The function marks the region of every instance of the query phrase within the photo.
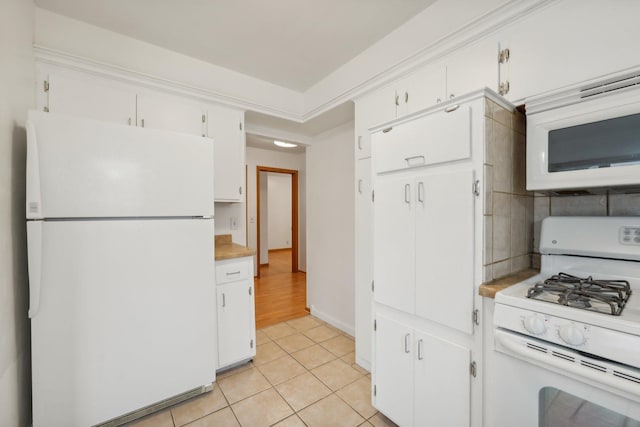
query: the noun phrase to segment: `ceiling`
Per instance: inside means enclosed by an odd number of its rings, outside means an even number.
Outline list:
[[[202,60],[299,92],[305,91],[434,2],[433,0],[166,0],[34,0],[39,7]]]
[[[278,140],[283,140],[283,142],[290,142],[298,144],[296,147],[287,148],[276,146],[274,143],[274,138],[258,135],[250,133],[246,133],[246,143],[247,147],[251,147],[273,151],[277,151],[295,154],[301,154],[306,152],[306,146],[298,143],[297,141],[285,140],[278,138]]]

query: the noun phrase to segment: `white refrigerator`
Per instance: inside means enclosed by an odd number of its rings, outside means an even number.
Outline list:
[[[189,396],[209,390],[215,378],[216,336],[214,249],[213,140],[202,137],[112,124],[31,110],[27,124],[27,232],[32,354],[33,427],[89,426],[108,422],[114,425]]]

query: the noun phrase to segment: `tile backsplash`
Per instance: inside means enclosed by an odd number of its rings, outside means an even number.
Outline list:
[[[487,282],[530,267],[533,248],[534,200],[533,193],[526,191],[525,166],[526,162],[525,129],[525,119],[523,114],[517,111],[512,112],[487,99],[485,103],[485,154],[484,171],[485,193],[484,213],[485,245],[483,259],[483,281]]]

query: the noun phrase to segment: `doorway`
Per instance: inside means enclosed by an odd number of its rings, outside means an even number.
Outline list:
[[[262,172],[267,173],[290,175],[291,181],[291,252],[290,256],[291,262],[290,272],[295,273],[299,272],[298,255],[298,170],[285,169],[263,166],[256,166],[256,173],[257,222],[257,277],[260,278],[260,271],[262,263],[261,256],[264,250],[263,245],[268,245],[268,243],[261,239],[264,228],[262,221],[262,214],[264,206],[261,206],[261,194],[265,183]]]

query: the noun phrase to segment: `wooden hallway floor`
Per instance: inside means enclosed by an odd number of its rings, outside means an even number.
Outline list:
[[[269,251],[268,265],[260,266],[261,278],[255,278],[255,295],[256,325],[258,329],[278,323],[307,315],[306,304],[306,276],[305,272],[291,273],[291,249],[287,250]]]

